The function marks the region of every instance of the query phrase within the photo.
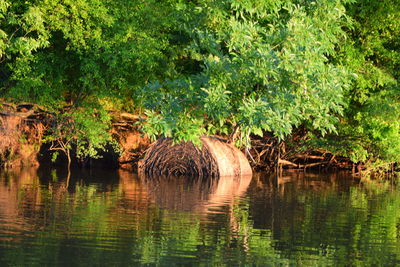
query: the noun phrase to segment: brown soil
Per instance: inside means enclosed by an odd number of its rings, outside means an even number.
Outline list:
[[[141,119],[140,117],[135,115],[126,113],[120,114],[114,114],[113,128],[112,131],[113,136],[118,142],[122,150],[118,159],[118,164],[122,169],[131,170],[136,170],[137,163],[151,143],[148,137],[138,131],[136,123]]]
[[[202,148],[197,148],[191,143],[182,143],[173,147],[171,139],[161,139],[151,146],[148,137],[139,132],[138,126],[146,121],[146,117],[128,113],[112,112],[113,120],[112,135],[123,151],[115,151],[113,147],[103,154],[104,158],[99,161],[101,166],[112,167],[120,167],[136,172],[139,160],[143,158],[139,172],[151,176],[168,175],[185,175],[218,177],[223,176],[241,176],[251,174],[251,169],[248,160],[238,149],[222,140],[214,137],[205,137],[201,139],[203,144]],[[50,161],[51,154],[48,147],[41,145],[44,132],[52,126],[56,118],[54,114],[37,105],[26,103],[17,104],[7,103],[0,99],[0,166],[9,167],[39,165],[37,155],[42,147],[43,162]],[[352,164],[348,158],[336,156],[328,151],[311,149],[306,151],[302,146],[307,135],[300,129],[284,142],[268,134],[261,138],[253,136],[251,148],[246,149],[246,154],[251,161],[252,166],[256,169],[271,171],[282,168],[306,170],[307,169],[349,169],[356,173],[363,172],[363,164]],[[95,161],[90,160],[90,164],[94,164]],[[76,158],[74,163],[78,164]]]
[[[32,112],[26,110],[22,110],[19,106],[3,106],[3,110],[0,113],[0,165],[11,167],[22,166],[20,165],[29,166],[34,166],[38,165],[37,154],[40,148],[40,145],[44,130],[44,127],[42,123],[31,123],[30,118]]]

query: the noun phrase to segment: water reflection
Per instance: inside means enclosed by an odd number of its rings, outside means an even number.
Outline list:
[[[400,263],[400,190],[391,182],[359,181],[344,173],[325,174],[284,173],[278,176],[261,174],[240,179],[201,180],[180,178],[158,179],[140,179],[132,173],[123,171],[109,172],[98,170],[72,172],[69,182],[67,173],[60,170],[45,170],[27,169],[0,174],[0,266],[40,265],[67,266],[119,265],[123,266],[145,264],[168,265],[177,264],[192,265],[332,265],[394,265]]]
[[[196,178],[190,179],[186,177],[161,177],[148,179],[143,177],[142,179],[150,198],[156,202],[160,208],[167,209],[171,211],[186,211],[202,213],[212,212],[216,212],[220,209],[226,206],[232,207],[235,199],[244,194],[248,187],[252,178],[251,176],[245,176],[241,177],[221,177],[218,179],[206,179]]]
[[[38,178],[36,174],[36,169],[31,169],[27,170],[19,170],[18,172],[8,173],[4,175],[0,181],[0,240],[18,240],[22,237],[17,233],[24,233],[26,236],[34,227],[29,220],[29,213],[39,209],[42,201]]]

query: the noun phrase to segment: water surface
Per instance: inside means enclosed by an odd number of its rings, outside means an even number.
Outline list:
[[[364,266],[368,265],[389,266],[400,264],[400,190],[393,181],[378,182],[355,179],[347,174],[320,174],[286,173],[280,176],[259,174],[251,178],[202,181],[195,179],[178,178],[142,180],[130,172],[97,170],[87,171],[73,171],[69,179],[63,170],[45,170],[28,169],[0,174],[0,266],[69,266],[202,265],[309,266]]]

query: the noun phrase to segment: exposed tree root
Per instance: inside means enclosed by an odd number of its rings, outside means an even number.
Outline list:
[[[294,134],[288,142],[280,141],[275,137],[266,135],[262,138],[256,138],[252,140],[252,147],[250,151],[251,155],[255,159],[252,165],[254,168],[262,170],[272,171],[278,168],[283,168],[303,170],[309,168],[328,169],[346,169],[350,170],[355,169],[359,170],[363,166],[359,164],[353,164],[348,158],[337,156],[328,151],[324,150],[312,149],[305,150],[301,142],[303,138],[301,134]]]
[[[151,177],[166,176],[177,176],[182,175],[200,177],[211,177],[216,178],[222,176],[238,176],[251,175],[252,171],[248,162],[243,153],[231,145],[223,142],[216,138],[212,137],[201,137],[202,147],[198,148],[190,142],[184,142],[174,145],[171,139],[165,138],[160,139],[152,145],[146,153],[144,158],[140,163],[140,174]]]
[[[250,159],[254,169],[272,171],[277,168],[304,169],[312,168],[325,169],[345,169],[352,170],[355,175],[371,171],[362,164],[354,164],[348,158],[337,156],[330,152],[325,150],[308,149],[304,146],[306,133],[298,128],[294,134],[285,141],[280,141],[271,135],[265,134],[263,138],[252,136],[251,148],[245,148],[246,156],[233,146],[222,140],[215,138],[202,138],[203,148],[197,148],[191,143],[183,143],[173,147],[171,139],[161,139],[149,148],[150,143],[147,137],[141,134],[137,128],[137,124],[147,119],[143,116],[128,113],[112,112],[113,120],[112,135],[122,148],[122,153],[118,156],[115,151],[105,152],[114,155],[110,157],[121,167],[136,170],[139,160],[145,157],[141,162],[141,171],[149,176],[170,175],[213,176],[238,176],[252,174],[246,157]],[[16,104],[3,102],[0,98],[0,165],[15,166],[30,164],[37,165],[37,156],[45,131],[53,126],[57,118],[56,114],[47,111],[40,106],[28,103]],[[227,139],[232,142],[238,133],[238,126]],[[399,169],[398,165],[392,163],[392,172]]]

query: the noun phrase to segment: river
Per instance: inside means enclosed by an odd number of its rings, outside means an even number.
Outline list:
[[[0,266],[134,266],[138,265],[161,266],[235,266],[239,265],[264,266],[391,266],[400,264],[400,189],[394,180],[378,181],[355,178],[346,173],[307,173],[285,172],[279,176],[258,173],[254,176],[240,179],[224,178],[217,180],[201,181],[197,179],[177,178],[143,180],[128,171],[74,170],[68,179],[65,171],[58,169],[24,169],[0,174]]]

